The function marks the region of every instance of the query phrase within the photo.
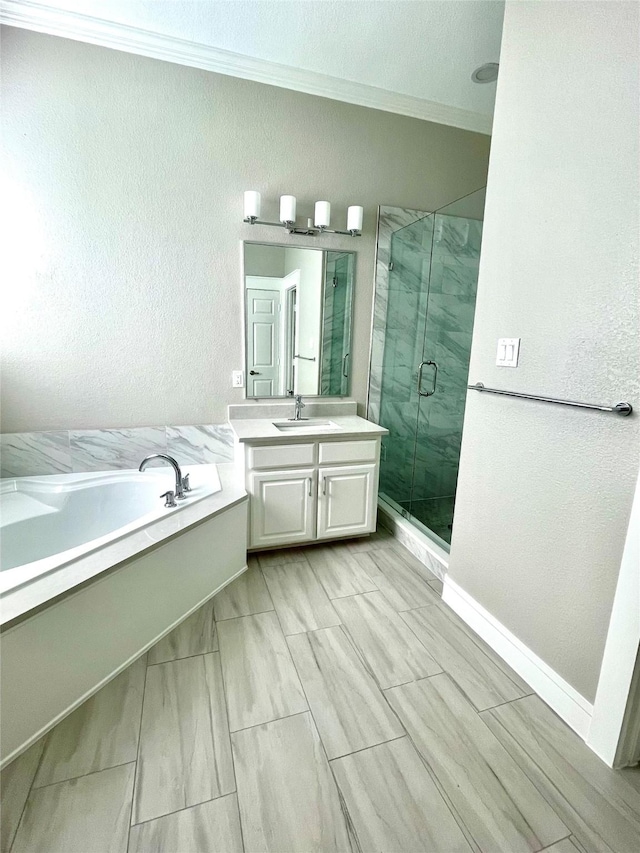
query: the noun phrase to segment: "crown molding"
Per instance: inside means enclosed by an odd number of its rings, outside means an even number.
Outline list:
[[[301,92],[485,134],[491,134],[492,118],[488,115],[462,109],[364,84],[248,56],[127,25],[112,22],[91,16],[49,7],[27,0],[1,0],[0,5],[0,23],[85,42],[126,52]]]

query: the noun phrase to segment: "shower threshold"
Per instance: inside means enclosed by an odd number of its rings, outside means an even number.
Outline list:
[[[450,546],[455,497],[454,495],[434,498],[408,501],[401,501],[399,505],[421,524]]]
[[[451,533],[453,514],[454,495],[438,498],[416,501],[396,501],[383,492],[379,492],[379,498],[390,507],[413,524],[415,528],[425,535],[438,546],[448,553],[450,549]],[[422,506],[427,503],[431,506]]]

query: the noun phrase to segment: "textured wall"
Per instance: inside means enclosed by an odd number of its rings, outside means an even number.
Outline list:
[[[638,468],[639,359],[638,270],[638,6],[634,3],[561,3],[511,2],[507,4],[489,176],[469,381],[506,389],[608,404],[629,399],[637,413],[627,420],[610,415],[468,392],[450,567],[451,577],[590,701],[594,698]],[[520,365],[516,370],[495,367],[497,337],[522,337]]]
[[[361,405],[365,402],[371,322],[376,209],[381,202],[430,210],[485,184],[489,139],[481,135],[35,33],[5,27],[2,46],[3,126],[13,182],[7,189],[12,204],[7,300],[2,314],[4,342],[2,397],[3,431],[112,427],[175,423],[214,423],[226,419],[226,403],[242,401],[244,392],[231,389],[231,370],[242,366],[240,257],[242,239],[304,243],[268,228],[242,224],[242,190],[261,190],[266,219],[277,216],[277,196],[287,192],[298,196],[300,219],[311,214],[314,199],[329,198],[338,228],[345,223],[348,203],[366,206],[363,238],[328,237],[322,243],[330,249],[357,249],[352,392]]]
[[[260,244],[256,244],[248,243],[244,249],[244,269],[245,275],[272,277],[276,277],[280,278],[284,276],[285,248]]]

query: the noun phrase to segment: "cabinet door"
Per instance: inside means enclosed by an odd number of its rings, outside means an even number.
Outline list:
[[[377,486],[377,466],[373,464],[324,468],[319,469],[318,500],[318,538],[332,538],[373,532],[376,526]]]
[[[252,548],[307,541],[315,539],[315,472],[313,468],[304,469],[273,471],[267,473],[253,472],[250,479],[251,507],[251,540],[250,544]]]

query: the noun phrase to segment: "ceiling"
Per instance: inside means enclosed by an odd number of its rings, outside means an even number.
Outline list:
[[[499,61],[504,0],[279,0],[57,0],[34,3],[29,0],[1,0],[2,19],[8,23],[128,50],[314,93],[490,133],[496,84],[474,85],[469,76],[482,63]]]

